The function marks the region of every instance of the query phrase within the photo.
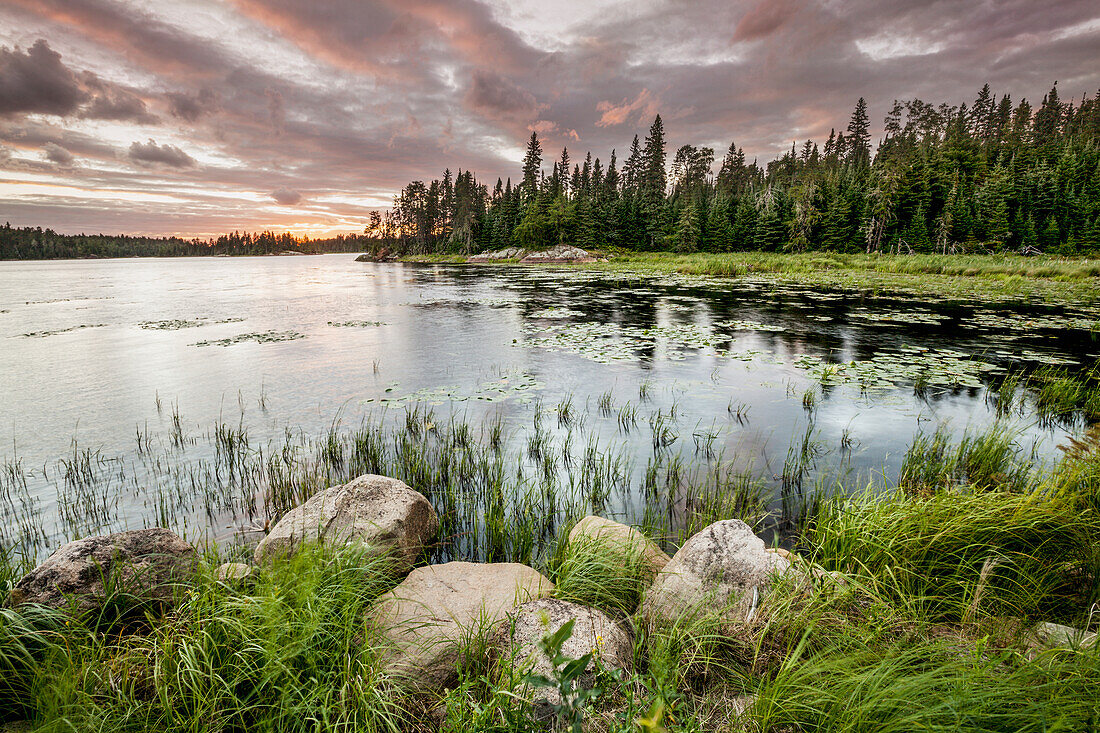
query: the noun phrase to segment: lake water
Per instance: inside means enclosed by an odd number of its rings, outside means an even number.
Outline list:
[[[165,519],[148,497],[158,473],[136,468],[151,436],[192,435],[190,461],[203,459],[203,440],[219,422],[247,429],[252,446],[282,439],[287,429],[320,436],[334,426],[354,426],[414,404],[433,406],[437,413],[456,411],[473,423],[497,417],[521,440],[536,410],[553,410],[567,400],[602,444],[641,458],[653,451],[652,433],[667,424],[684,460],[723,461],[778,481],[790,445],[809,435],[820,450],[813,469],[818,476],[842,476],[851,485],[894,476],[913,434],[946,424],[957,436],[995,420],[986,386],[1005,368],[1043,363],[1090,364],[1099,352],[1091,309],[861,297],[852,293],[823,293],[789,285],[532,268],[357,263],[350,254],[294,257],[163,259],[0,263],[0,459],[6,467],[0,499],[1,543],[15,542],[18,516],[39,526],[38,544],[46,548],[78,531],[64,516],[79,450],[119,467],[118,481],[93,500],[103,504],[95,530],[145,526]],[[1012,419],[1020,445],[1049,462],[1067,428],[1042,425],[1026,410]],[[169,518],[190,531],[222,538],[241,524],[239,518],[185,506]],[[623,409],[634,410],[645,430],[623,430]],[[624,507],[643,500],[624,496]]]

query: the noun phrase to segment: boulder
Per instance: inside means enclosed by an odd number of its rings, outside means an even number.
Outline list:
[[[660,618],[671,619],[693,612],[704,604],[724,612],[730,621],[739,623],[751,620],[772,579],[791,568],[789,561],[778,554],[768,552],[763,541],[742,520],[723,520],[710,525],[689,539],[657,575],[652,586],[647,590],[643,604],[643,614],[651,623]]]
[[[251,576],[253,570],[252,566],[242,563],[231,562],[220,565],[215,571],[215,578],[219,581],[230,584],[244,581]]]
[[[380,634],[387,645],[383,663],[386,670],[416,688],[441,688],[456,677],[456,665],[464,641],[482,632],[492,636],[507,613],[522,603],[548,595],[553,589],[553,583],[533,569],[523,564],[450,562],[415,569],[396,587],[379,598],[368,613],[368,623]]]
[[[1028,646],[1034,649],[1052,649],[1056,648],[1069,649],[1086,649],[1095,646],[1097,642],[1097,633],[1050,622],[1042,622],[1035,627],[1025,641]]]
[[[501,657],[516,665],[529,666],[531,672],[551,678],[556,672],[549,656],[539,648],[539,643],[545,636],[555,633],[571,619],[574,623],[572,634],[562,645],[561,654],[574,660],[593,652],[594,657],[585,668],[585,675],[577,682],[581,688],[589,687],[594,683],[597,655],[604,668],[628,671],[632,665],[633,653],[631,637],[620,625],[601,611],[581,605],[555,599],[541,599],[524,603],[508,614],[508,621],[502,625],[498,643],[501,648]],[[552,706],[562,703],[561,694],[557,689],[545,687],[529,690],[537,718],[546,719],[552,716]]]
[[[546,250],[533,252],[528,254],[519,261],[525,263],[554,262],[593,262],[597,259],[589,252],[579,248],[568,245],[557,245]]]
[[[13,604],[32,603],[59,609],[71,609],[79,613],[99,612],[109,600],[113,603],[123,598],[135,603],[150,602],[166,603],[172,599],[174,586],[192,579],[197,563],[197,551],[169,529],[153,528],[85,538],[64,545],[17,583],[11,593],[10,599]]]
[[[589,543],[605,545],[613,552],[618,553],[627,558],[637,552],[652,572],[649,580],[668,564],[671,558],[644,534],[633,527],[596,516],[590,515],[583,518],[573,527],[568,536],[568,546],[572,548]]]
[[[425,497],[397,479],[368,474],[341,485],[331,487],[316,494],[281,518],[257,547],[255,553],[256,564],[261,564],[281,555],[290,553],[303,542],[309,541],[330,544],[359,544],[373,551],[391,553],[400,568],[404,570],[411,568],[420,550],[434,535],[438,528],[438,520],[434,509]]]

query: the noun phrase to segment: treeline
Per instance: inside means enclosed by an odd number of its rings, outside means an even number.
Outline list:
[[[0,230],[0,260],[17,260],[134,257],[161,257],[231,255],[266,255],[284,252],[320,253],[329,252],[361,252],[371,244],[364,235],[339,235],[333,238],[321,239],[298,238],[290,234],[235,232],[206,240],[171,237],[163,238],[94,234],[65,235],[43,228],[14,228],[8,222]]]
[[[605,162],[589,153],[577,161],[566,148],[548,166],[538,136],[531,133],[520,180],[497,180],[491,190],[470,172],[444,173],[442,180],[410,182],[395,198],[393,208],[366,228],[376,246],[400,252],[471,252],[517,245],[536,249],[564,242],[586,248],[614,247],[689,252],[830,250],[844,252],[949,252],[1015,251],[1084,254],[1100,251],[1100,95],[1063,103],[1055,85],[1036,109],[1026,100],[994,95],[987,83],[971,104],[934,106],[920,100],[896,101],[885,119],[885,135],[873,152],[867,106],[861,97],[844,129],[832,131],[822,144],[809,139],[762,168],[732,142],[717,166],[713,148],[685,145],[674,152],[669,167],[663,123],[658,114],[643,141],[636,134],[624,160],[613,149]]]

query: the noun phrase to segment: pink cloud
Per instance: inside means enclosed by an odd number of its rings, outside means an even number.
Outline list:
[[[595,109],[603,114],[595,124],[599,127],[606,127],[623,124],[633,119],[641,121],[657,113],[660,101],[646,87],[632,100],[628,102],[625,98],[618,105],[610,101],[600,101]]]

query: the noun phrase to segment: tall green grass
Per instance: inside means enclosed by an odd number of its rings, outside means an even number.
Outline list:
[[[1073,623],[1087,623],[1091,605],[1100,599],[1100,544],[1095,540],[1100,532],[1100,516],[1077,510],[1071,503],[1039,493],[943,491],[927,496],[890,495],[883,498],[866,493],[825,503],[804,538],[824,567],[871,578],[884,593],[904,604],[913,615],[924,618],[963,620],[979,614]]]
[[[951,433],[942,425],[931,434],[918,433],[910,444],[899,472],[898,487],[908,493],[932,492],[952,487],[965,486],[984,491],[1000,490],[1023,491],[1033,487],[1037,479],[1032,460],[1016,442],[1017,433],[999,423],[979,432],[967,432],[957,444],[953,444]]]
[[[1100,654],[1064,654],[1047,657],[1041,664],[1026,663],[1012,651],[959,647],[954,641],[908,641],[886,649],[825,650],[811,655],[793,654],[777,676],[761,685],[753,711],[756,724],[763,731],[812,730],[878,733],[920,731],[964,732],[1011,731],[1034,733],[1095,730],[1100,720]]]
[[[364,624],[363,613],[371,601],[397,581],[386,560],[346,550],[335,554],[311,547],[272,568],[260,570],[246,589],[216,582],[209,564],[182,598],[179,609],[151,624],[147,632],[113,638],[92,634],[86,629],[62,628],[53,616],[45,616],[57,640],[50,648],[33,652],[36,660],[21,694],[4,699],[32,709],[36,720],[67,730],[164,731],[252,731],[399,730],[408,716],[400,690],[388,683],[378,662],[381,647]],[[12,628],[22,629],[45,612],[21,608],[7,613],[23,620]]]

